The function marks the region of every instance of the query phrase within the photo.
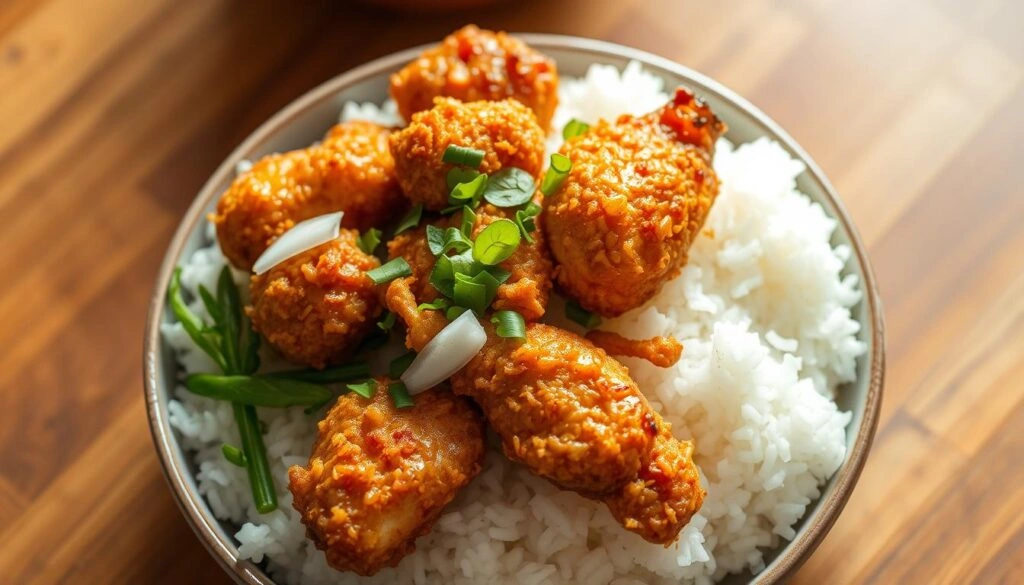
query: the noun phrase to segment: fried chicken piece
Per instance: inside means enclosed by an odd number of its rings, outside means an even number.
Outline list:
[[[297,255],[276,265],[264,274],[251,276],[250,285],[250,305],[246,310],[254,329],[273,347],[290,361],[317,368],[346,359],[372,329],[382,310],[375,286],[365,272],[380,265],[376,257],[364,253],[357,245],[358,232],[343,228],[336,239]]]
[[[700,484],[699,473],[692,459],[693,446],[691,442],[678,440],[672,435],[670,425],[656,413],[651,412],[658,433],[637,477],[625,485],[618,493],[605,497],[604,501],[615,518],[627,529],[638,534],[649,542],[668,545],[675,540],[682,529],[701,507],[705,493]]]
[[[482,30],[474,25],[468,25],[446,37],[439,45],[426,50],[416,59],[391,77],[390,92],[402,116],[408,121],[414,113],[430,108],[435,97],[443,96],[456,98],[463,101],[496,100],[514,98],[533,110],[542,128],[547,129],[554,114],[558,101],[558,76],[555,62],[530,47],[518,39],[505,33]]]
[[[634,357],[646,360],[656,366],[666,368],[676,363],[681,357],[683,346],[679,341],[672,337],[657,336],[649,339],[641,340],[630,339],[613,332],[600,330],[591,330],[585,334],[585,338],[612,355]]]
[[[385,296],[385,301],[389,309],[399,315],[407,326],[407,347],[419,349],[447,323],[440,311],[425,310],[421,312],[415,309],[421,303],[431,303],[441,295],[428,280],[436,261],[426,241],[426,224],[417,228],[400,234],[388,242],[389,259],[403,257],[414,271],[411,276],[392,281]],[[539,320],[544,314],[552,286],[552,264],[541,225],[538,220],[538,228],[532,233],[533,243],[522,240],[514,253],[498,266],[510,272],[509,278],[499,286],[492,307],[496,310],[516,310],[528,321]],[[472,233],[474,238],[488,225],[500,219],[514,218],[514,210],[484,204],[476,209],[476,219]],[[434,221],[433,225],[440,228],[461,226],[463,213],[459,211],[451,216]]]
[[[644,303],[658,292],[664,282],[678,274],[718,192],[719,182],[711,164],[714,142],[726,128],[700,99],[684,88],[678,89],[672,102],[645,117],[622,116],[613,124],[602,120],[585,133],[566,142],[560,151],[572,160],[572,169],[561,188],[545,201],[545,216],[551,250],[556,262],[556,283],[584,308],[605,316],[617,316]]]
[[[354,393],[342,395],[320,423],[308,467],[294,466],[289,469],[289,488],[293,496],[293,507],[300,513],[308,535],[318,548],[325,551],[328,564],[338,570],[350,570],[367,577],[387,566],[394,566],[414,549],[414,539],[426,533],[456,493],[480,472],[485,451],[483,421],[468,401],[436,388],[416,395],[414,407],[396,410],[386,389],[387,380],[380,379],[375,396],[370,401]]]
[[[304,149],[266,156],[237,177],[221,198],[210,220],[215,224],[221,249],[236,268],[248,270],[274,239],[301,221],[331,212],[345,211],[341,226],[361,230],[385,225],[403,213],[408,205],[399,188],[394,171],[394,161],[386,144],[390,130],[366,121],[350,121],[333,127],[321,143]]]
[[[507,167],[517,167],[537,178],[544,164],[545,137],[532,111],[515,100],[462,102],[449,98],[436,98],[432,108],[413,115],[410,124],[390,137],[389,144],[399,182],[404,193],[414,203],[422,203],[427,209],[436,211],[449,207],[447,174],[455,166],[441,161],[448,146],[453,145],[475,149],[486,153],[478,171],[490,174]]]
[[[636,477],[657,433],[652,412],[625,367],[585,339],[573,333],[539,323],[527,325],[526,341],[496,337],[488,323],[488,342],[477,356],[451,379],[453,392],[472,398],[480,407],[494,431],[501,437],[504,451],[510,459],[524,464],[533,472],[564,488],[595,496],[612,493]]]

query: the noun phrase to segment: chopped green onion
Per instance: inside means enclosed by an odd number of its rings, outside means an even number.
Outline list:
[[[370,379],[360,383],[347,384],[346,387],[351,391],[367,399],[372,399],[377,389],[377,384],[376,380]]]
[[[484,314],[489,303],[488,294],[488,289],[486,284],[476,282],[470,277],[464,274],[456,274],[455,277],[453,301],[459,306],[470,309],[479,314]],[[480,274],[487,274],[483,272]]]
[[[369,377],[371,371],[368,362],[357,362],[348,364],[331,367],[321,370],[311,369],[276,372],[264,375],[268,378],[284,378],[312,383],[325,384],[344,382]]]
[[[514,167],[506,167],[492,174],[487,182],[483,195],[484,199],[498,207],[514,207],[525,203],[531,199],[535,190],[535,181],[533,176],[528,172],[522,169]]]
[[[586,122],[573,118],[563,127],[562,134],[564,141],[586,133],[590,127]]]
[[[360,249],[367,254],[373,254],[378,245],[380,244],[382,232],[375,228],[371,228],[359,236],[357,243]]]
[[[507,281],[511,274],[511,272],[503,269],[498,266],[485,266],[482,270],[493,278],[495,282],[499,285]],[[479,273],[475,278],[479,278]]]
[[[461,224],[461,232],[467,239],[472,240],[472,234],[475,224],[477,215],[470,206],[463,206],[463,214]]]
[[[455,275],[461,273],[468,273],[472,271],[473,261],[472,251],[468,250],[460,254],[453,256],[447,256],[443,255],[438,257],[429,279],[432,286],[444,295],[450,298],[454,297],[454,289]]]
[[[553,153],[550,158],[550,165],[545,174],[542,180],[540,190],[545,196],[549,196],[557,192],[564,182],[572,168],[572,161],[567,157],[558,153]]]
[[[442,162],[452,164],[475,168],[479,167],[485,155],[483,151],[467,147],[455,145],[449,145],[446,149],[442,157]]]
[[[495,313],[491,320],[496,327],[495,331],[498,336],[504,338],[509,338],[526,339],[526,328],[525,321],[521,314],[513,310],[500,310]]]
[[[270,513],[277,508],[277,498],[262,436],[261,426],[254,405],[245,405],[235,402],[232,406],[241,441],[241,446],[247,462],[247,470],[254,502],[256,509],[262,514]]]
[[[505,219],[500,219],[490,224],[477,235],[473,249],[473,259],[483,264],[492,266],[500,263],[512,255],[520,243],[521,238],[518,226],[512,221]]]
[[[410,395],[404,383],[398,381],[388,384],[388,391],[396,409],[408,408],[414,406],[414,400]]]
[[[389,376],[395,379],[400,378],[405,371],[416,357],[416,352],[410,351],[397,357],[390,362],[389,367]]]
[[[489,182],[487,174],[480,174],[470,181],[465,183],[458,183],[450,192],[448,202],[454,206],[468,205],[472,207],[476,207]]]
[[[390,331],[396,323],[397,318],[396,314],[388,311],[383,319],[377,323],[377,327],[384,331]]]
[[[454,167],[446,174],[446,182],[449,192],[461,183],[468,183],[478,177],[481,173],[474,169],[468,169],[460,167]]]
[[[436,256],[450,252],[461,253],[472,248],[472,242],[463,234],[461,230],[454,227],[443,229],[428,224],[426,232],[426,238],[430,251]]]
[[[216,333],[207,328],[204,322],[189,309],[182,296],[180,281],[181,267],[175,269],[168,290],[168,298],[171,309],[175,317],[195,344],[215,362],[221,369],[226,371],[229,367],[220,349]]]
[[[532,201],[524,208],[516,211],[515,217],[515,221],[520,230],[522,237],[526,240],[528,244],[533,244],[534,240],[529,234],[536,230],[536,223],[534,218],[540,213],[541,207]]]
[[[221,449],[224,457],[227,461],[239,467],[245,468],[247,467],[247,463],[244,452],[237,447],[227,444],[223,444]]]
[[[599,316],[582,308],[576,301],[568,301],[565,306],[565,313],[566,317],[586,328],[593,328],[599,325],[601,321]]]
[[[185,385],[188,390],[197,395],[249,405],[265,407],[276,407],[309,406],[322,403],[330,399],[332,395],[329,389],[321,385],[299,380],[258,375],[248,376],[240,375],[193,374],[186,377]]]
[[[417,308],[419,311],[430,310],[443,310],[448,308],[452,305],[446,298],[442,297],[438,297],[436,300],[430,303],[423,303],[419,304]]]
[[[366,272],[367,276],[377,285],[389,282],[395,279],[412,275],[412,269],[406,260],[402,257],[398,257],[378,267]]]
[[[446,310],[446,320],[452,321],[461,315],[468,310],[467,308],[458,306],[454,306]]]
[[[397,235],[409,229],[416,227],[419,223],[422,216],[423,208],[423,204],[417,204],[411,208],[403,218],[399,222],[395,229],[394,235]]]

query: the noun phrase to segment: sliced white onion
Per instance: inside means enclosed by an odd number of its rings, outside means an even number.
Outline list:
[[[337,212],[323,215],[300,222],[277,238],[263,253],[256,261],[253,266],[254,273],[258,275],[265,273],[275,266],[286,260],[315,247],[331,241],[338,237],[340,232],[340,223],[344,212]]]
[[[445,380],[464,367],[483,347],[487,339],[485,331],[472,311],[467,310],[444,328],[421,350],[400,378],[412,396],[430,388]]]

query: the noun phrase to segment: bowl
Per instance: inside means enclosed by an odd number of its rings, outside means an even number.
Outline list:
[[[797,526],[796,538],[766,555],[766,569],[755,575],[731,575],[723,583],[778,583],[790,576],[813,552],[837,519],[852,491],[866,459],[873,437],[881,403],[884,363],[884,342],[882,312],[876,284],[866,251],[837,193],[811,157],[778,125],[750,103],[714,80],[669,60],[634,49],[590,39],[542,34],[521,34],[525,41],[556,60],[561,74],[580,77],[593,62],[623,67],[631,60],[639,61],[647,70],[665,79],[667,86],[686,84],[702,96],[729,126],[728,137],[737,144],[765,136],[773,139],[806,165],[806,171],[798,178],[797,187],[824,208],[825,212],[839,222],[831,244],[846,244],[854,252],[844,271],[859,276],[864,298],[851,312],[861,326],[860,336],[868,351],[858,360],[857,379],[839,392],[838,405],[853,414],[847,430],[847,453],[845,461],[823,488],[822,495]],[[162,342],[160,325],[169,319],[165,307],[165,293],[174,267],[203,243],[203,219],[233,178],[237,161],[252,160],[269,153],[304,147],[320,139],[325,130],[336,122],[343,103],[350,100],[380,102],[387,96],[388,76],[415,57],[425,47],[416,47],[383,57],[335,77],[303,95],[262,125],[229,155],[203,187],[181,221],[162,263],[151,301],[144,343],[144,385],[151,433],[166,476],[182,512],[204,545],[236,582],[251,585],[274,585],[274,581],[255,564],[240,558],[232,535],[237,529],[217,520],[197,490],[194,467],[168,423],[168,401],[177,368],[171,349]]]

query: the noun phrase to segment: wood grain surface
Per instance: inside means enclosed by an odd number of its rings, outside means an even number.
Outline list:
[[[159,261],[182,212],[221,159],[265,118],[314,85],[371,58],[441,37],[466,21],[517,31],[557,32],[605,39],[654,52],[707,73],[749,98],[794,135],[833,179],[868,243],[884,299],[888,331],[888,377],[879,433],[862,478],[832,534],[794,579],[796,583],[1024,583],[1024,160],[1024,3],[1014,0],[823,0],[674,2],[666,0],[533,0],[461,12],[405,17],[339,1],[290,3],[148,0],[5,0],[0,5],[0,275],[0,574],[1,583],[230,583],[181,518],[166,487],[149,436],[142,400],[141,343],[146,305]]]

